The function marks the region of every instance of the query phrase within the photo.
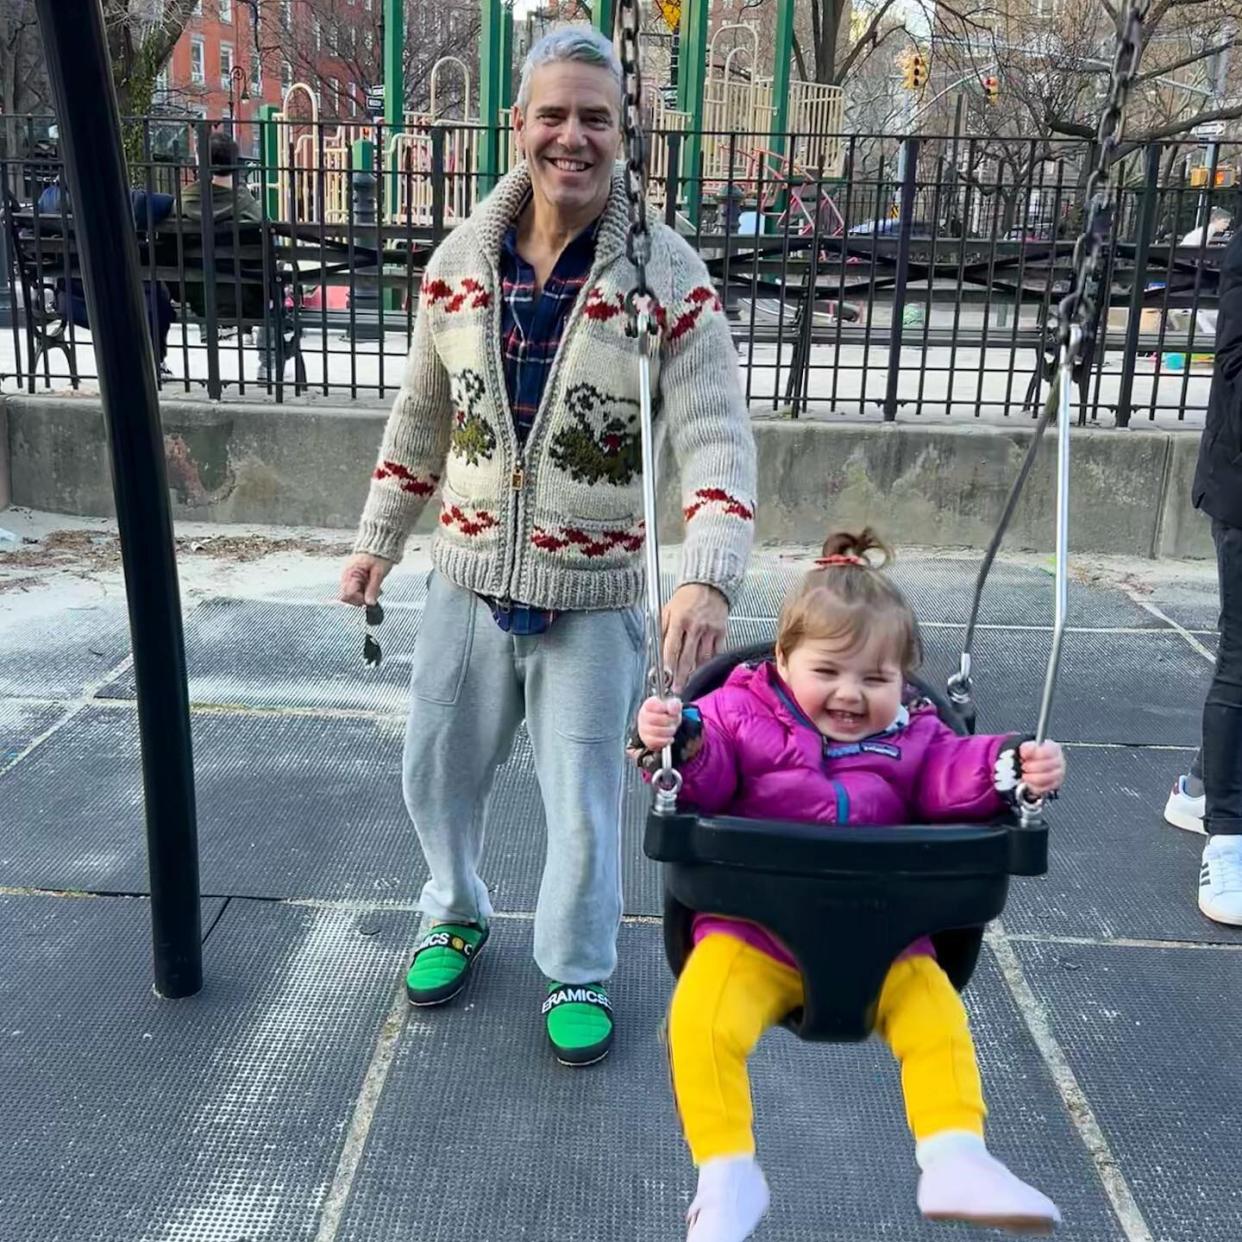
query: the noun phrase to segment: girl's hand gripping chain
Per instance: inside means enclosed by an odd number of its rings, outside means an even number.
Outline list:
[[[664,700],[652,695],[644,701],[638,713],[637,730],[639,737],[648,751],[657,753],[673,743],[682,718],[682,704],[679,698],[672,697]]]

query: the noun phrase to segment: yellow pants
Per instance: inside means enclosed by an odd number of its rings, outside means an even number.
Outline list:
[[[740,940],[725,934],[710,934],[693,949],[678,982],[669,1013],[668,1043],[674,1090],[687,1142],[696,1165],[717,1156],[753,1153],[752,1110],[746,1061],[762,1034],[803,1003],[801,974]],[[951,1128],[982,1134],[986,1108],[964,1006],[946,974],[931,957],[917,956],[896,961],[886,977],[878,1004],[877,1027],[900,1065],[908,1122],[917,1140]]]

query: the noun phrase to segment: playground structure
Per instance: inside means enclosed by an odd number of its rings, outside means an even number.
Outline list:
[[[350,221],[355,174],[371,173],[386,179],[380,199],[381,224],[432,227],[438,210],[433,173],[442,170],[440,220],[448,228],[469,214],[476,199],[520,159],[513,122],[512,11],[497,0],[481,0],[480,79],[473,83],[469,67],[457,57],[443,57],[432,69],[427,112],[405,112],[399,75],[401,31],[385,25],[385,113],[382,124],[369,120],[321,121],[317,96],[304,82],[290,85],[279,108],[265,114],[264,158],[270,211],[294,222],[336,225]],[[779,225],[786,211],[794,212],[793,231],[808,231],[818,215],[836,215],[823,184],[842,175],[844,94],[840,87],[790,79],[793,0],[780,2],[775,56],[769,61],[762,55],[760,30],[751,23],[724,23],[707,43],[707,0],[683,4],[681,19],[682,71],[675,108],[656,82],[643,105],[648,135],[648,197],[653,207],[662,211],[675,150],[679,191],[677,210],[693,223],[700,204],[730,198]],[[439,103],[446,73],[459,73],[464,88],[454,117]],[[600,0],[592,7],[595,26],[612,34],[613,4]],[[819,207],[807,208],[805,192],[814,184]]]
[[[471,187],[479,172],[479,117],[470,113],[471,75],[466,63],[449,55],[437,61],[432,71],[428,112],[405,114],[401,129],[385,133],[374,123],[341,120],[335,127],[320,119],[317,96],[306,83],[293,83],[285,93],[280,110],[267,117],[268,141],[275,158],[266,159],[269,190],[281,215],[296,223],[346,224],[350,219],[354,174],[373,174],[381,167],[390,177],[395,191],[385,196],[384,224],[431,225],[434,213],[432,174],[438,131],[446,186],[444,209],[445,221],[456,221],[468,214],[472,200]],[[440,105],[440,86],[445,71],[458,69],[464,81],[462,116],[448,119]],[[376,144],[383,142],[382,162],[376,158]]]

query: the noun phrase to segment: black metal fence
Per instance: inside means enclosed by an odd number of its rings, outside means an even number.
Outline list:
[[[1048,380],[1051,312],[1067,287],[1092,146],[1084,142],[952,137],[889,138],[658,132],[650,136],[651,203],[701,254],[726,303],[752,409],[799,415],[1002,417],[1033,413]],[[397,388],[417,306],[417,286],[428,255],[516,157],[511,134],[456,123],[421,126],[396,134],[354,122],[248,122],[238,137],[258,154],[214,186],[206,152],[212,123],[144,119],[131,132],[134,221],[165,389],[219,396],[259,391],[384,398]],[[1089,376],[1080,386],[1080,421],[1106,424],[1185,417],[1204,410],[1210,380],[1221,245],[1242,209],[1237,180],[1242,144],[1196,143],[1136,149],[1124,160],[1106,299]],[[0,165],[7,256],[0,254],[15,313],[0,337],[0,383],[34,392],[95,378],[73,235],[73,205],[59,190],[59,155],[32,122],[1,118]],[[784,150],[815,151],[815,168],[784,159]]]

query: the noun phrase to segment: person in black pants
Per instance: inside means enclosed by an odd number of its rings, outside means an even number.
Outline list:
[[[1210,518],[1218,563],[1220,594],[1220,636],[1215,672],[1204,706],[1202,747],[1190,772],[1178,778],[1165,809],[1165,819],[1175,826],[1208,834],[1199,876],[1199,908],[1207,917],[1224,924],[1242,927],[1242,235],[1240,231],[1227,247],[1222,264],[1216,354],[1207,415],[1193,487],[1192,502]]]
[[[171,374],[166,365],[169,331],[176,318],[169,290],[163,282],[143,280],[145,305],[159,372],[162,378],[170,378]],[[130,195],[135,230],[144,231],[158,225],[168,216],[173,204],[172,196],[131,188]],[[84,286],[80,279],[73,278],[67,284],[62,280],[57,282],[57,309],[79,327],[90,329]],[[71,215],[67,190],[62,176],[43,190],[38,200],[38,210],[44,218],[53,220],[62,214],[67,217]]]

